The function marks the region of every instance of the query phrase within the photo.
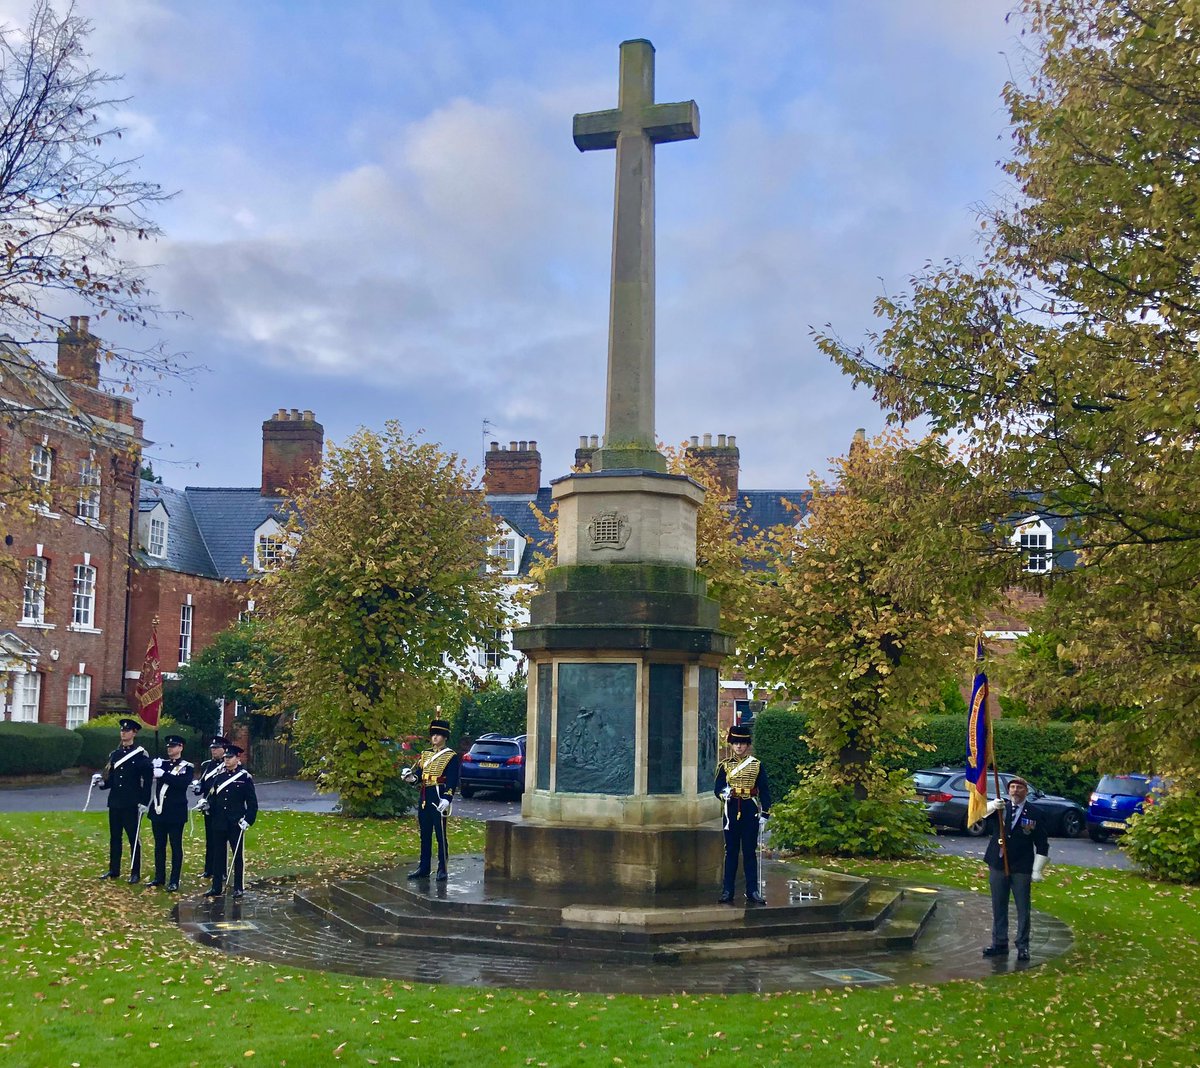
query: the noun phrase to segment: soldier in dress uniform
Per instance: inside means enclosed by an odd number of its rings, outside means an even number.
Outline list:
[[[155,871],[150,886],[164,886],[171,892],[178,891],[183,855],[183,830],[188,818],[187,790],[193,781],[196,766],[183,758],[184,739],[177,735],[169,735],[166,740],[167,757],[153,759],[153,779],[149,815],[153,830]],[[171,850],[171,865],[169,881],[164,879],[168,842]]]
[[[244,853],[244,834],[255,821],[258,811],[258,805],[254,783],[250,772],[240,765],[239,758],[243,751],[239,746],[230,743],[225,746],[223,772],[215,778],[202,803],[207,806],[208,816],[212,824],[217,848],[209,859],[213,886],[205,893],[205,897],[221,897],[226,889],[224,882],[228,866],[227,858],[229,849],[233,850],[233,897],[243,897]]]
[[[136,735],[142,725],[133,719],[121,719],[120,724],[120,746],[111,753],[102,773],[93,774],[93,785],[109,792],[107,802],[109,822],[109,867],[100,879],[119,878],[123,835],[129,839],[131,854],[130,883],[140,882],[141,852],[138,830],[142,815],[147,811],[152,779],[151,759],[144,748],[136,743]]]
[[[210,758],[201,763],[196,780],[192,786],[193,793],[203,799],[211,788],[218,776],[224,773],[224,754],[229,741],[224,735],[216,735],[209,742]],[[213,870],[211,866],[210,859],[215,851],[224,848],[217,843],[211,820],[202,806],[198,806],[204,815],[205,845],[203,878],[211,879]]]
[[[733,901],[739,851],[742,857],[747,904],[766,905],[759,888],[759,864],[757,850],[761,827],[769,817],[771,798],[767,774],[760,761],[750,754],[751,735],[748,727],[738,725],[730,728],[726,739],[733,749],[733,756],[719,763],[713,792],[723,801],[724,861],[723,885],[719,903],[728,903]]]
[[[438,847],[437,881],[446,881],[448,850],[446,824],[454,794],[459,782],[460,759],[457,753],[446,745],[450,732],[450,725],[446,720],[434,718],[429,725],[431,748],[421,753],[418,763],[400,773],[406,782],[420,784],[417,812],[420,835],[421,850],[418,868],[408,875],[409,879],[426,878],[431,874],[432,838],[436,832]]]

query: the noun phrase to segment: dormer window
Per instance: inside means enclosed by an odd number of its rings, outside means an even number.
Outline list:
[[[148,512],[143,512],[138,519],[140,545],[148,556],[159,559],[167,557],[170,517],[165,507],[160,501]]]
[[[504,575],[516,575],[519,570],[521,558],[524,551],[524,540],[510,528],[504,527],[501,535],[490,547],[489,552],[497,569]]]
[[[1012,544],[1018,547],[1023,557],[1022,571],[1031,574],[1045,574],[1051,572],[1053,565],[1053,531],[1039,516],[1033,516],[1018,525],[1011,539]]]
[[[263,523],[255,532],[254,569],[260,571],[268,571],[277,568],[294,553],[294,547],[286,531],[277,520],[272,518]]]
[[[149,526],[147,545],[147,551],[149,555],[162,558],[166,555],[167,523],[165,517],[151,516]]]

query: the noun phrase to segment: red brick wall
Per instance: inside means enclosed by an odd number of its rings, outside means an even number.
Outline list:
[[[304,411],[279,409],[276,415],[262,424],[263,439],[261,492],[263,496],[291,495],[294,489],[309,479],[314,468],[319,469],[322,461],[323,439],[323,426],[315,420],[312,411]]]
[[[28,476],[31,449],[44,441],[54,454],[47,515],[24,509],[11,509],[0,518],[1,533],[13,540],[4,547],[23,572],[24,560],[40,553],[48,562],[44,628],[21,623],[20,581],[0,594],[0,629],[12,631],[39,651],[38,671],[42,674],[40,721],[65,726],[68,677],[79,672],[91,676],[91,716],[105,698],[123,693],[124,632],[130,522],[133,514],[133,476],[139,460],[135,432],[140,438],[140,424],[128,403],[75,385],[70,394],[130,429],[127,442],[110,442],[83,434],[66,418],[34,418],[0,428],[0,462],[23,478]],[[88,630],[75,630],[72,622],[74,567],[85,563],[96,569],[93,623]],[[77,518],[81,461],[93,457],[101,477],[99,521],[92,523]]]

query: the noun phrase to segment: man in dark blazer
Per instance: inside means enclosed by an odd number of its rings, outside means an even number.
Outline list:
[[[995,799],[989,802],[987,821],[991,836],[985,855],[988,866],[992,908],[992,944],[983,950],[984,957],[1006,957],[1010,951],[1008,902],[1010,894],[1016,906],[1017,922],[1016,944],[1018,960],[1029,961],[1031,883],[1043,879],[1042,873],[1048,861],[1047,822],[1036,806],[1027,803],[1028,785],[1024,779],[1015,776],[1008,784],[1009,800]],[[1005,870],[1005,854],[1009,863]]]
[[[209,859],[213,884],[204,897],[221,897],[225,892],[228,851],[232,850],[232,870],[233,896],[240,899],[243,895],[245,833],[255,821],[259,809],[254,782],[249,771],[239,765],[239,758],[243,751],[239,746],[230,743],[225,748],[224,769],[204,798],[214,829],[217,848]]]

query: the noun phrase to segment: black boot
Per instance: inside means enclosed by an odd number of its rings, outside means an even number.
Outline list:
[[[723,890],[718,900],[718,903],[725,904],[731,903],[733,901],[734,895],[731,890]]]
[[[983,957],[987,958],[998,957],[1007,957],[1010,951],[1009,946],[1006,944],[1002,945],[993,945],[984,948],[982,952]]]
[[[760,905],[766,905],[766,900],[761,894],[752,890],[747,892],[746,897],[747,904]]]
[[[428,878],[431,873],[427,870],[422,871],[418,869],[411,872],[407,875],[407,879],[412,880],[417,879]]]
[[[204,893],[203,897],[212,898],[224,896],[224,890],[215,886]]]
[[[176,881],[171,883],[167,884],[166,889],[167,892],[179,892],[179,885]]]
[[[119,878],[119,873],[117,872],[108,871],[100,875],[99,878],[101,881],[106,880],[111,880]]]

